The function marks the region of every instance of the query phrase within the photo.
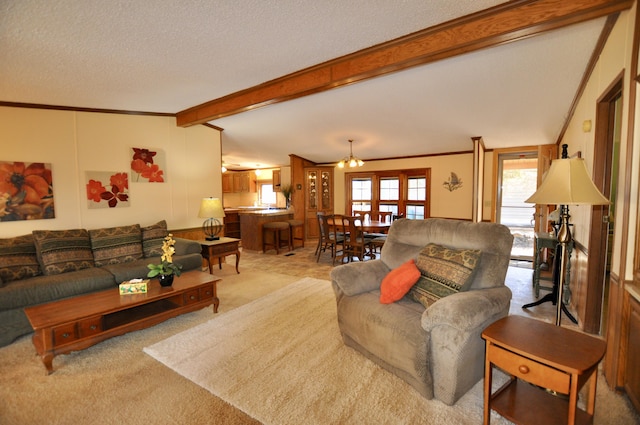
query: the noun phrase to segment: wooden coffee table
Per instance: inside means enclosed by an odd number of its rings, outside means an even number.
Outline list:
[[[117,287],[103,291],[70,298],[26,308],[25,312],[34,330],[33,343],[49,374],[53,372],[53,358],[57,355],[87,348],[111,337],[146,328],[176,316],[203,308],[213,303],[213,309],[216,314],[219,304],[216,285],[221,279],[200,271],[188,271],[175,278],[172,287],[161,287],[156,279],[148,282],[148,293],[120,295]]]

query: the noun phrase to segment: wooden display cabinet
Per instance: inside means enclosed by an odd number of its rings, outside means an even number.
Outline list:
[[[333,196],[333,167],[307,167],[305,170],[305,201],[306,211],[305,218],[306,238],[315,238],[319,237],[319,233],[317,215],[318,212],[323,212],[327,214],[332,214],[334,205]]]

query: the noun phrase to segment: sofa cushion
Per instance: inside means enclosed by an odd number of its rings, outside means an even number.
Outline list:
[[[167,224],[165,220],[163,220],[150,226],[142,227],[142,241],[143,253],[145,258],[154,257],[158,257],[163,254],[162,249],[164,238],[168,235]]]
[[[41,272],[37,258],[36,250],[32,233],[7,239],[0,239],[0,287],[9,282],[39,275]]]
[[[449,248],[434,244],[429,244],[420,251],[416,260],[416,265],[422,276],[409,292],[410,297],[428,307],[442,297],[455,293],[468,290],[472,282],[475,269],[481,255],[481,250]]]
[[[380,288],[380,302],[384,304],[389,304],[399,300],[404,297],[421,276],[420,270],[416,267],[414,259],[410,259],[399,267],[390,271],[382,280]]]
[[[100,268],[92,267],[77,271],[48,276],[42,275],[13,282],[0,289],[0,311],[9,310],[40,304],[78,295],[117,287],[115,280],[109,272]]]
[[[96,266],[100,267],[111,264],[117,264],[131,262],[143,258],[143,252],[140,226],[137,224],[133,225],[89,230],[91,245]]]
[[[83,229],[71,229],[58,231],[36,230],[32,232],[34,239],[38,260],[43,274],[50,275],[79,270],[95,266],[94,261],[89,234],[87,230]]]

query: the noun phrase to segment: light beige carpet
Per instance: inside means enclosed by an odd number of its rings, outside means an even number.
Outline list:
[[[335,297],[328,281],[306,278],[262,298],[146,348],[144,351],[172,369],[262,422],[268,424],[369,424],[373,423],[398,424],[477,424],[482,422],[483,403],[481,382],[452,408],[436,400],[426,400],[403,381],[382,369],[342,343],[336,321]],[[510,423],[494,415],[493,424]]]

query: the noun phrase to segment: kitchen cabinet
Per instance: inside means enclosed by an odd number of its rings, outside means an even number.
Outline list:
[[[333,167],[305,167],[305,214],[306,238],[315,238],[319,237],[319,233],[317,215],[318,211],[327,214],[333,214]]]
[[[233,238],[241,239],[241,232],[239,215],[239,211],[236,209],[225,209],[224,228],[224,235],[228,237]]]
[[[223,193],[232,193],[234,192],[233,181],[233,174],[227,173],[223,173],[222,176],[222,189]]]
[[[280,192],[281,190],[281,170],[279,169],[274,169],[272,172],[272,179],[273,191],[276,192]]]
[[[253,173],[248,171],[246,172],[230,172],[228,171],[222,174],[222,187],[223,193],[243,193],[256,192],[256,182],[253,177]]]

